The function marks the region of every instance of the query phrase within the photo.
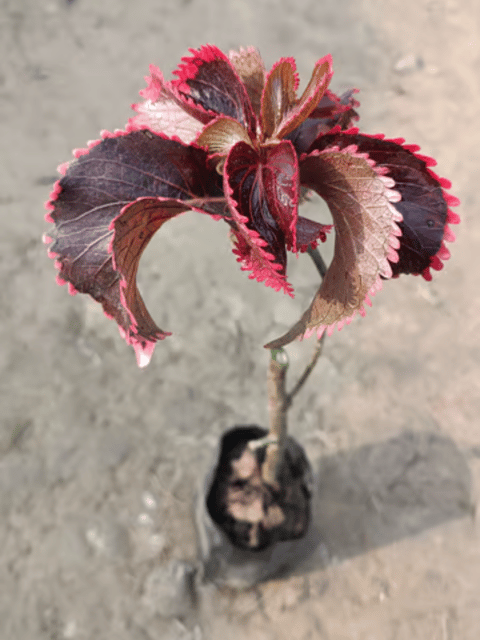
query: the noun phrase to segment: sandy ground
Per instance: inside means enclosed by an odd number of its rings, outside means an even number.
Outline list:
[[[0,0],[0,201],[2,216],[0,259],[0,636],[1,640],[306,639],[335,640],[477,640],[480,636],[480,528],[476,517],[480,482],[480,305],[478,271],[480,231],[478,183],[480,79],[479,8],[477,0],[203,0]],[[143,258],[140,281],[146,300],[159,324],[175,334],[158,347],[150,367],[139,371],[132,352],[94,304],[55,285],[53,267],[39,239],[46,228],[42,212],[59,164],[104,128],[123,127],[151,61],[169,73],[189,47],[211,41],[226,50],[250,43],[259,47],[269,67],[280,56],[294,56],[305,81],[315,61],[330,51],[335,63],[334,91],[356,85],[360,90],[363,131],[404,137],[438,160],[438,171],[452,180],[463,220],[448,265],[431,283],[408,277],[385,285],[367,316],[329,338],[319,365],[291,411],[292,433],[303,443],[316,470],[315,524],[320,544],[294,575],[240,594],[202,588],[196,608],[183,618],[164,618],[159,583],[171,560],[194,561],[196,550],[190,502],[220,434],[234,424],[266,421],[265,374],[267,355],[261,345],[284,330],[307,303],[317,285],[314,270],[306,257],[291,265],[297,296],[293,302],[251,280],[238,270],[221,224],[187,214],[164,229]],[[313,344],[305,342],[289,348],[293,381]]]

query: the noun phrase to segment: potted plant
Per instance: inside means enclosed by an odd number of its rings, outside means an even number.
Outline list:
[[[202,519],[207,511],[211,526],[220,534],[215,561],[231,552],[233,563],[261,557],[271,568],[250,573],[246,581],[267,577],[282,565],[283,550],[273,562],[272,549],[305,536],[309,523],[310,471],[304,452],[287,434],[287,410],[318,358],[324,336],[350,322],[357,313],[362,315],[384,280],[411,273],[431,280],[431,270],[439,270],[450,254],[444,243],[455,240],[449,225],[460,221],[452,209],[459,201],[446,192],[451,183],[432,172],[433,160],[418,153],[419,146],[359,132],[355,89],[338,96],[328,88],[333,74],[331,56],[318,59],[303,94],[297,95],[299,80],[293,58],[282,58],[267,72],[258,51],[251,47],[227,54],[208,44],[184,57],[172,81],[166,81],[158,68],[151,65],[141,102],[133,106],[136,112],[123,131],[102,131],[101,138],[74,152],[74,160],[59,166],[61,175],[47,204],[47,220],[54,225],[45,238],[58,270],[57,282],[68,285],[71,293],[89,293],[118,324],[122,336],[134,348],[139,366],[148,365],[156,344],[171,334],[155,325],[137,288],[136,276],[142,252],[155,232],[166,222],[186,211],[195,211],[225,222],[234,243],[234,255],[249,277],[292,297],[293,289],[287,278],[287,251],[309,254],[319,270],[319,284],[309,307],[286,334],[266,344],[271,353],[268,371],[269,430],[250,425],[227,432],[222,440],[218,458],[202,495]],[[285,390],[287,359],[283,347],[295,338],[317,336],[315,355],[291,393]],[[299,216],[299,206],[312,190],[327,202],[334,222],[333,226]],[[335,251],[330,265],[325,265],[316,247],[335,226]],[[211,543],[201,545],[206,565],[213,558]]]

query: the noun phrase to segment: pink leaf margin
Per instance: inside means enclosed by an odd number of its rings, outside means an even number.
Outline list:
[[[233,190],[229,184],[228,178],[225,172],[224,177],[224,192],[237,229],[232,230],[237,242],[233,251],[243,271],[251,271],[248,277],[259,282],[264,282],[266,286],[272,287],[276,291],[282,291],[293,298],[294,294],[292,285],[287,281],[286,276],[280,273],[281,265],[275,262],[275,256],[264,249],[268,244],[256,230],[250,229],[247,225],[249,219],[238,211],[238,204],[233,197]],[[246,255],[248,249],[252,255]]]
[[[300,320],[283,336],[266,344],[265,348],[277,348],[285,345],[297,338],[301,340],[308,338],[315,334],[319,340],[325,332],[330,337],[336,328],[340,330],[346,325],[351,323],[358,313],[364,318],[366,314],[366,306],[372,306],[372,297],[383,288],[382,276],[389,279],[392,275],[391,263],[399,260],[397,251],[400,246],[399,238],[402,234],[397,223],[402,222],[403,217],[393,204],[400,201],[401,197],[400,193],[394,189],[395,183],[393,178],[389,177],[385,168],[376,164],[374,160],[369,157],[368,153],[357,152],[357,145],[353,144],[342,148],[335,145],[321,151],[316,150],[309,154],[303,154],[300,158],[300,165],[306,156],[319,156],[323,154],[335,152],[350,155],[365,160],[375,173],[383,186],[383,194],[387,202],[392,215],[391,222],[391,228],[384,258],[379,264],[379,268],[376,277],[360,307],[347,316],[328,324],[322,324],[311,327],[304,330],[296,331],[297,326],[301,325],[310,308],[310,306]]]
[[[195,103],[188,95],[180,93],[174,81],[170,82],[165,81],[163,74],[157,66],[150,64],[149,69],[150,75],[145,76],[146,87],[138,92],[143,99],[142,102],[135,103],[130,106],[138,114],[130,118],[128,125],[137,129],[146,128],[157,134],[163,134],[178,138],[185,144],[191,144],[208,122],[219,115],[215,112],[205,110],[202,105]]]
[[[176,78],[169,85],[173,91],[177,92],[183,103],[190,106],[201,115],[203,111],[208,117],[222,115],[213,111],[207,111],[199,104],[190,97],[190,88],[187,82],[196,78],[200,68],[203,64],[211,63],[219,60],[226,64],[236,85],[236,89],[241,96],[242,104],[246,121],[246,127],[250,134],[255,137],[256,125],[256,119],[247,90],[230,58],[215,45],[209,44],[205,44],[198,49],[190,48],[189,51],[190,55],[181,58],[181,64],[172,72]]]
[[[372,297],[382,289],[383,283],[381,276],[389,279],[392,275],[390,262],[397,262],[399,258],[397,251],[400,246],[399,238],[402,234],[396,222],[402,222],[403,216],[393,205],[401,199],[400,193],[394,189],[395,183],[393,179],[387,176],[384,168],[378,165],[369,157],[368,153],[358,153],[356,144],[342,148],[330,148],[324,152],[337,151],[365,159],[370,166],[375,172],[384,186],[384,195],[389,204],[392,215],[391,232],[388,241],[388,248],[385,256],[379,267],[379,271],[372,286],[368,292],[362,305],[349,316],[333,323],[318,328],[314,327],[306,330],[302,338],[307,338],[316,333],[319,340],[324,332],[330,337],[336,328],[340,330],[346,325],[350,324],[357,314],[365,318],[366,312],[365,305],[372,307]],[[350,133],[350,130],[342,133]]]
[[[128,332],[116,322],[120,335],[134,350],[138,366],[142,368],[148,365],[154,352],[156,341],[147,340],[135,334],[135,323],[131,313],[127,306],[123,291],[126,285],[120,272],[120,290],[121,303],[130,318],[132,331]],[[72,153],[74,160],[62,163],[57,169],[63,177],[66,173],[69,166],[76,159],[89,153],[91,149],[98,145],[105,139],[125,136],[132,132],[146,129],[148,128],[131,120],[124,130],[116,129],[113,133],[104,129],[100,133],[101,138],[87,142],[87,147],[74,149]],[[45,219],[47,223],[56,224],[51,214],[55,207],[55,202],[62,191],[61,178],[54,183],[53,188],[44,206],[46,210]],[[69,295],[75,295],[79,292],[72,283],[65,280],[60,275],[61,265],[58,254],[47,248],[47,255],[54,261],[54,265],[57,270],[56,283],[61,286],[67,284]],[[116,270],[112,247],[114,222],[132,202],[121,209],[121,213],[111,221],[109,228],[112,233],[112,237],[109,243],[109,253],[112,257],[112,265]],[[43,243],[48,246],[53,242],[47,231],[43,236]],[[156,337],[159,341],[171,335],[171,333],[162,331]],[[113,315],[105,311],[102,306],[104,314],[108,319],[114,319]],[[179,138],[171,138],[184,144]],[[156,136],[161,134],[154,132]],[[168,138],[165,135],[160,137]]]
[[[420,275],[427,281],[432,281],[432,275],[430,269],[437,271],[443,270],[444,265],[443,261],[448,260],[451,256],[450,250],[446,247],[445,242],[451,243],[455,241],[456,237],[449,225],[454,224],[459,224],[461,220],[459,215],[450,208],[460,206],[460,199],[447,191],[452,187],[451,181],[436,174],[431,168],[437,165],[437,161],[430,156],[418,153],[421,149],[420,145],[407,143],[404,138],[386,138],[385,134],[366,134],[360,131],[358,127],[354,127],[342,132],[340,127],[336,127],[327,133],[360,134],[374,139],[383,140],[400,145],[403,149],[410,152],[418,159],[424,162],[426,166],[426,170],[431,177],[436,180],[441,188],[443,197],[447,205],[447,214],[443,237],[441,245],[437,253],[431,257],[429,266],[424,269]]]

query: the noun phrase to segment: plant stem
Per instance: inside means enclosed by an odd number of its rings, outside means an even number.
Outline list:
[[[316,347],[309,363],[290,393],[286,393],[286,376],[289,364],[287,353],[282,349],[272,349],[267,376],[267,384],[269,419],[269,431],[266,437],[258,441],[252,441],[250,444],[251,450],[266,446],[265,460],[262,465],[262,477],[265,483],[275,485],[277,481],[279,466],[282,461],[287,434],[287,412],[293,402],[294,398],[300,390],[312,372],[322,352],[325,335],[325,332],[317,342]],[[318,250],[310,248],[306,251],[313,261],[322,279],[326,274],[327,266]]]
[[[324,278],[327,271],[327,266],[325,262],[318,249],[312,249],[310,246],[307,250],[308,255],[310,256],[316,267],[322,279]]]
[[[318,341],[314,352],[308,365],[292,390],[286,397],[286,408],[288,409],[291,405],[295,396],[299,391],[310,375],[314,368],[322,352],[324,340],[326,335],[324,332]],[[310,256],[316,267],[322,279],[324,278],[327,270],[327,266],[322,256],[316,247],[315,249],[309,247],[307,250],[308,255]]]
[[[278,467],[283,457],[283,453],[287,431],[287,397],[285,386],[286,374],[289,366],[287,354],[283,349],[272,349],[267,378],[268,407],[269,411],[269,432],[268,437],[270,442],[267,446],[265,460],[262,466],[262,476],[264,481],[272,486],[276,483]]]

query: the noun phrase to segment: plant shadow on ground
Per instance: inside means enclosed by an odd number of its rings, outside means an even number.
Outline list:
[[[427,432],[407,432],[384,442],[365,446],[321,459],[315,477],[315,486],[312,507],[312,525],[302,547],[302,555],[307,556],[295,573],[316,570],[334,561],[340,561],[415,535],[445,522],[463,517],[472,512],[470,471],[465,457],[451,439]]]

